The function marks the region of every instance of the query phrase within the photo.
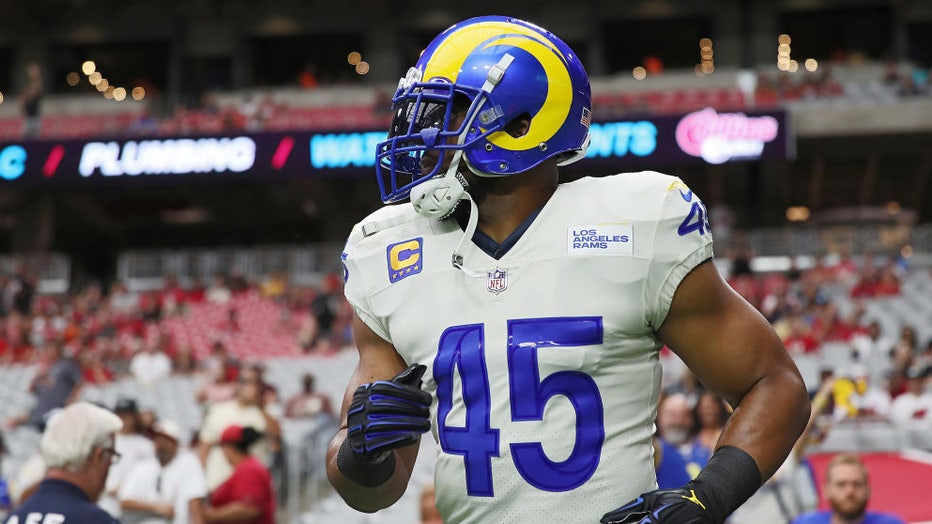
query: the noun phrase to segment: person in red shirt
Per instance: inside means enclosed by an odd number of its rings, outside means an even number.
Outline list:
[[[249,447],[263,435],[251,427],[233,425],[228,427],[222,432],[219,443],[226,458],[234,468],[233,474],[210,495],[210,506],[206,510],[205,519],[207,523],[275,524],[275,500],[270,472],[262,462],[248,454]]]

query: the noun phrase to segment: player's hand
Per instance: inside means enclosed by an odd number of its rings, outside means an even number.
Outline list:
[[[618,509],[604,515],[600,521],[604,524],[717,524],[713,515],[705,506],[706,502],[697,497],[694,489],[688,483],[684,488],[652,491],[643,494],[633,501]]]
[[[416,364],[410,366],[388,381],[378,381],[360,386],[355,391],[348,412],[348,439],[354,454],[362,460],[376,462],[382,460],[393,449],[406,446],[417,441],[420,435],[430,429],[430,407],[432,399],[430,394],[421,390],[421,379],[427,366]]]

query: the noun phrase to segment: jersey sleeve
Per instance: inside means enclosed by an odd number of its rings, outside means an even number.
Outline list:
[[[676,290],[685,276],[698,265],[713,256],[712,237],[708,222],[706,208],[699,198],[679,178],[672,178],[665,190],[654,232],[651,257],[645,289],[648,322],[655,330],[662,325],[666,317]]]
[[[370,298],[370,291],[364,269],[364,263],[358,253],[357,243],[362,235],[360,231],[360,226],[356,225],[351,234],[341,255],[344,283],[344,295],[358,317],[376,334],[387,341],[391,341],[387,327],[372,310]]]

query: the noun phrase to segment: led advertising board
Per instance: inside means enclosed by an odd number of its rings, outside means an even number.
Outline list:
[[[0,143],[0,185],[46,187],[101,184],[152,183],[178,183],[182,181],[286,180],[294,178],[364,176],[373,174],[375,144],[385,139],[386,132],[366,130],[357,132],[318,133],[306,131],[290,133],[233,133],[225,135],[194,137],[150,137],[79,140],[49,140]],[[577,167],[584,169],[586,164],[608,166],[618,171],[647,168],[656,169],[679,165],[793,158],[794,140],[784,112],[756,113],[719,113],[711,108],[688,114],[591,123],[590,144],[586,158]]]

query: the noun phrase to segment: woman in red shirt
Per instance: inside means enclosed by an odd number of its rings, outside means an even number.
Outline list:
[[[222,432],[219,443],[226,458],[234,468],[233,474],[210,495],[210,504],[205,514],[207,523],[275,524],[275,500],[270,473],[264,464],[247,452],[251,445],[263,436],[253,428],[233,425],[228,427]]]

